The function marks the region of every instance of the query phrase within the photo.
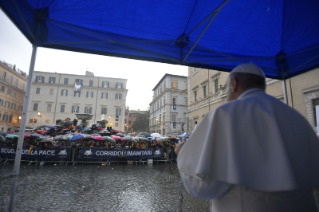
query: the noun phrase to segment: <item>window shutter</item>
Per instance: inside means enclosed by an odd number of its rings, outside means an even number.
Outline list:
[[[101,99],[103,99],[103,91],[101,94]]]
[[[108,93],[106,93],[106,99],[108,99]]]
[[[66,90],[66,96],[68,96],[68,90]]]
[[[76,112],[79,113],[79,106],[76,106]]]
[[[74,106],[72,106],[71,112],[72,114],[74,110]]]
[[[61,96],[63,96],[63,88],[61,91]]]
[[[89,95],[89,91],[87,91],[86,97],[87,99]]]
[[[91,95],[92,93],[91,97],[94,98],[94,92],[92,90]]]

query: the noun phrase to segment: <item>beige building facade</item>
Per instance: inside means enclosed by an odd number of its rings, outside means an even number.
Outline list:
[[[206,114],[211,110],[225,103],[226,103],[226,81],[229,74],[228,72],[220,72],[220,71],[204,69],[189,67],[188,72],[188,115],[190,122],[190,134],[194,129],[196,123],[199,124]],[[315,69],[308,72],[294,77],[285,81],[286,83],[288,104],[302,114],[309,122],[316,132],[316,123],[317,125],[315,106],[319,104],[319,69]],[[275,97],[284,102],[283,85],[281,80],[266,79],[267,86],[266,93]]]
[[[20,70],[10,64],[0,61],[0,131],[7,132],[13,131],[20,127],[21,116],[23,107],[24,100],[27,81],[26,74]]]
[[[188,100],[187,93],[187,77],[183,76],[169,74],[165,74],[162,78],[153,89],[153,99],[150,105],[150,114],[149,125],[150,133],[154,133],[156,132],[162,135],[178,135],[184,132],[187,128],[187,104]]]
[[[33,75],[31,93],[31,97],[29,101],[29,106],[27,120],[27,126],[34,127],[45,124],[51,125],[55,125],[57,120],[65,120],[66,116],[72,120],[76,117],[75,114],[92,114],[93,118],[89,120],[89,124],[95,123],[103,119],[113,124],[113,128],[120,130],[124,130],[125,124],[125,107],[127,92],[126,86],[127,80],[118,78],[98,77],[94,76],[93,73],[87,71],[85,75],[77,75],[53,73],[45,72],[35,71]],[[81,84],[80,90],[76,90],[75,83]]]

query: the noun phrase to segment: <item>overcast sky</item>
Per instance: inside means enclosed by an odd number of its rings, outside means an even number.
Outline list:
[[[42,48],[38,48],[35,67],[35,71],[53,72],[62,73],[71,73],[79,75],[84,75],[86,70],[92,71],[97,76],[128,79],[127,84],[128,93],[126,101],[126,105],[135,110],[139,109],[142,110],[147,110],[152,99],[152,90],[161,78],[167,73],[177,75],[187,76],[187,67],[183,66],[134,60],[88,54],[78,53]],[[0,24],[1,28],[0,37],[0,60],[15,65],[24,72],[28,73],[31,58],[32,46],[30,43],[0,9]]]

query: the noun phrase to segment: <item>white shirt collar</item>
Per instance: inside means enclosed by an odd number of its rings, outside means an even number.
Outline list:
[[[241,99],[252,93],[259,92],[264,92],[264,90],[257,88],[251,88],[253,89],[249,89],[242,93],[237,99]]]

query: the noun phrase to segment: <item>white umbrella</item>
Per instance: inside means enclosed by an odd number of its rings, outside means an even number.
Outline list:
[[[158,133],[152,133],[151,136],[157,138],[157,137],[161,137],[163,136]]]

